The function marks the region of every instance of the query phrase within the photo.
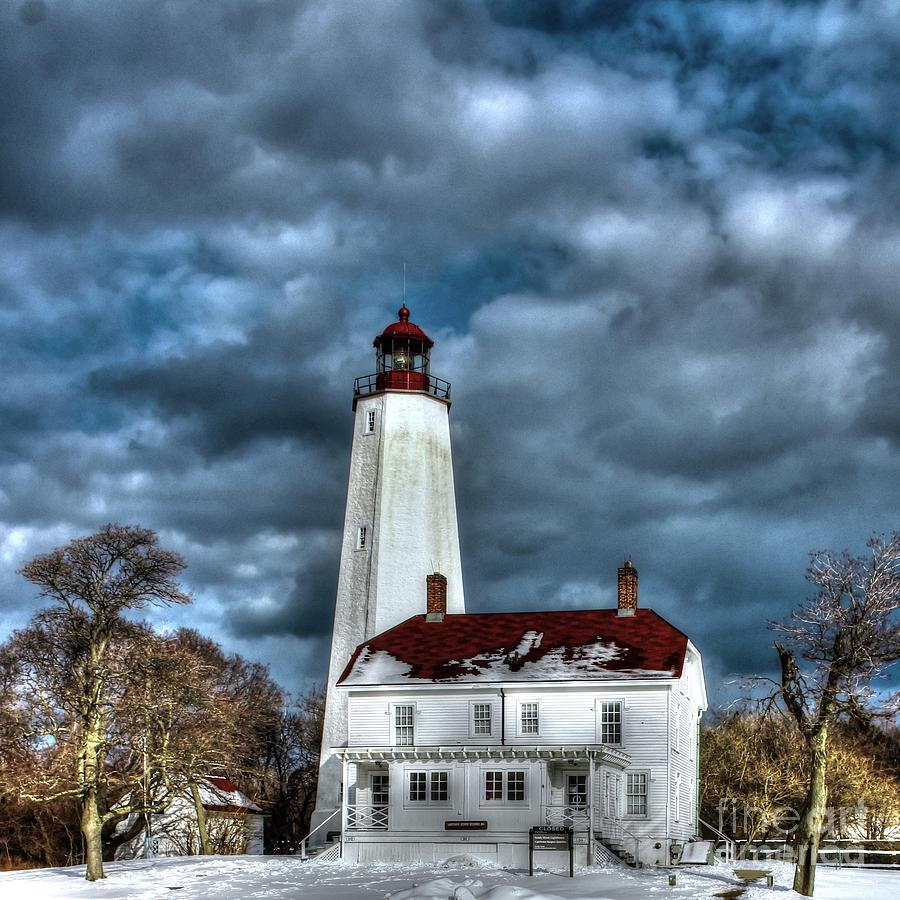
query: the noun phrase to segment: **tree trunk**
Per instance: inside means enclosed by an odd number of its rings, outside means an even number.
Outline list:
[[[815,871],[827,800],[826,774],[828,746],[828,726],[822,726],[820,730],[811,737],[810,744],[812,762],[809,789],[795,840],[796,856],[796,865],[793,889],[804,896],[814,896]]]
[[[201,855],[212,855],[212,850],[209,838],[207,819],[200,792],[198,785],[192,781],[190,786],[196,813],[200,843],[200,851]]]
[[[89,685],[83,716],[85,725],[79,764],[79,776],[81,792],[81,830],[84,840],[86,864],[86,880],[93,881],[105,878],[102,853],[102,822],[98,805],[101,776],[101,754],[103,725],[99,699],[102,689],[102,682],[96,676]],[[92,665],[98,671],[100,654],[92,653]]]
[[[84,838],[86,865],[87,863],[86,877],[87,881],[95,881],[106,877],[103,867],[102,848],[102,830],[100,817],[97,806],[97,799],[95,790],[89,789],[86,794],[82,805],[81,826],[81,831]]]

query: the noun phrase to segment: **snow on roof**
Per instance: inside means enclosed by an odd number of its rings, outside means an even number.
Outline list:
[[[636,678],[677,678],[681,676],[688,638],[650,609],[638,609],[633,616],[618,616],[616,609],[447,615],[441,622],[429,622],[424,615],[415,616],[357,647],[338,682],[347,686],[384,684],[580,680]]]
[[[228,778],[216,776],[206,776],[200,786],[201,801],[206,810],[216,812],[239,812],[262,813],[262,809],[243,793]]]

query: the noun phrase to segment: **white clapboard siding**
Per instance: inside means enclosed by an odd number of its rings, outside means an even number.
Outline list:
[[[632,755],[636,765],[664,763],[667,732],[667,687],[618,685],[601,690],[565,686],[535,690],[519,687],[506,689],[503,705],[497,692],[449,691],[370,692],[350,693],[350,746],[385,746],[393,743],[393,707],[398,704],[412,704],[415,708],[415,745],[442,746],[505,743],[509,745],[562,744],[575,745],[596,744],[599,739],[598,709],[603,700],[619,700],[623,702],[622,750]],[[492,732],[490,736],[474,734],[472,728],[472,705],[477,702],[492,705]],[[538,734],[522,731],[522,703],[537,703],[539,712]],[[501,706],[505,706],[505,726],[501,729],[500,716]],[[689,713],[684,713],[685,726],[690,720]]]
[[[351,695],[349,699],[349,746],[385,746],[390,744],[390,708],[388,698],[378,695]]]
[[[665,832],[667,808],[667,688],[661,687],[635,687],[624,693],[623,728],[623,743],[621,749],[631,757],[631,764],[621,778],[620,812],[626,827],[636,835],[655,835]],[[645,772],[649,775],[648,788],[648,815],[644,817],[628,817],[626,796],[627,772]]]
[[[680,684],[676,685],[671,692],[671,722],[678,713],[680,723],[677,746],[670,739],[670,798],[671,810],[670,831],[673,839],[685,841],[696,833],[695,811],[692,803],[691,792],[697,773],[697,733],[698,715],[695,702],[682,691],[691,689],[690,679],[683,679]],[[674,795],[678,783],[676,775],[681,775],[680,784],[680,815],[676,821]]]
[[[411,704],[415,706],[414,725],[414,741],[417,746],[447,746],[477,744],[497,744],[501,743],[500,700],[497,692],[447,690],[449,692],[403,692],[350,694],[349,746],[384,746],[393,744],[393,708],[398,704]],[[492,709],[492,735],[474,735],[472,728],[472,705],[477,702],[489,704]]]

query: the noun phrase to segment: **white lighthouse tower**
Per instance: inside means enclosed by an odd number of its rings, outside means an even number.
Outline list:
[[[425,613],[426,577],[437,570],[447,577],[447,613],[465,613],[449,429],[450,384],[429,374],[431,339],[409,319],[410,311],[404,304],[397,320],[375,338],[376,373],[355,380],[353,405],[355,421],[328,681],[316,807],[311,827],[321,825],[340,805],[342,766],[330,749],[347,745],[347,700],[333,688],[357,645],[415,615]],[[314,836],[313,844],[322,842],[326,832],[341,830],[337,816]]]

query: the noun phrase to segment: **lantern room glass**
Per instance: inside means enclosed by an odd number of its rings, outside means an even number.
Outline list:
[[[409,371],[427,374],[429,370],[429,350],[423,341],[409,338],[391,338],[383,339],[379,348],[377,373],[384,373],[394,371]]]

